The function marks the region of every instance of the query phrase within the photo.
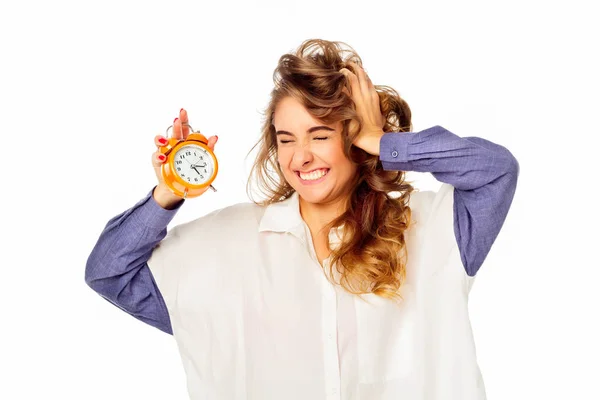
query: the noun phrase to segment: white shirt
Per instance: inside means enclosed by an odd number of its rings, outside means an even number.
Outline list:
[[[173,227],[154,250],[148,264],[167,306],[186,376],[190,399],[365,400],[485,400],[486,395],[479,367],[468,312],[468,295],[474,279],[466,274],[453,231],[453,186],[443,183],[439,191],[416,191],[411,194],[412,225],[405,233],[408,256],[406,281],[401,289],[404,299],[401,304],[369,294],[358,297],[331,283],[317,259],[309,230],[299,213],[298,193],[283,202],[261,207],[252,203],[241,203],[215,211],[193,221]],[[329,236],[332,249],[340,240],[333,229]]]

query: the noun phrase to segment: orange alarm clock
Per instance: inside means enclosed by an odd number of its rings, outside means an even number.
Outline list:
[[[168,141],[166,145],[159,148],[160,152],[168,158],[162,165],[161,170],[163,179],[165,183],[173,193],[185,199],[199,196],[208,185],[213,191],[217,191],[211,184],[215,179],[218,172],[218,162],[214,153],[208,146],[208,139],[199,132],[195,132],[189,124],[185,124],[193,131],[184,139],[180,139],[172,137],[168,138],[168,132],[172,125],[167,130],[167,137]]]

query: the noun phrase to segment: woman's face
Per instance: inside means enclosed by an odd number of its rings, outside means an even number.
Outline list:
[[[291,97],[286,97],[277,105],[273,120],[277,138],[277,153],[280,166],[286,180],[299,194],[306,201],[312,203],[333,203],[347,195],[348,186],[356,173],[357,168],[343,153],[342,125],[341,121],[334,125],[325,125],[314,119],[298,101]]]

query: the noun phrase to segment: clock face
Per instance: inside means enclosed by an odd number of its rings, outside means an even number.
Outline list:
[[[174,163],[175,173],[183,180],[192,185],[200,185],[208,181],[213,174],[214,168],[213,160],[208,151],[200,146],[192,144],[189,144],[179,149],[174,156]]]

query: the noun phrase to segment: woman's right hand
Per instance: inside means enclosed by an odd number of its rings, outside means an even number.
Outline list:
[[[167,138],[161,135],[156,135],[154,139],[157,150],[152,155],[152,162],[158,182],[158,185],[154,191],[154,197],[165,209],[180,201],[182,197],[178,196],[170,190],[163,180],[161,169],[162,165],[168,158],[160,152],[159,148],[167,144]],[[173,138],[186,139],[189,133],[188,116],[186,111],[182,108],[179,113],[179,117],[175,119],[173,123],[172,134]],[[208,147],[213,151],[218,138],[217,136],[212,136],[208,138]],[[201,191],[201,195],[210,188],[208,186]]]

